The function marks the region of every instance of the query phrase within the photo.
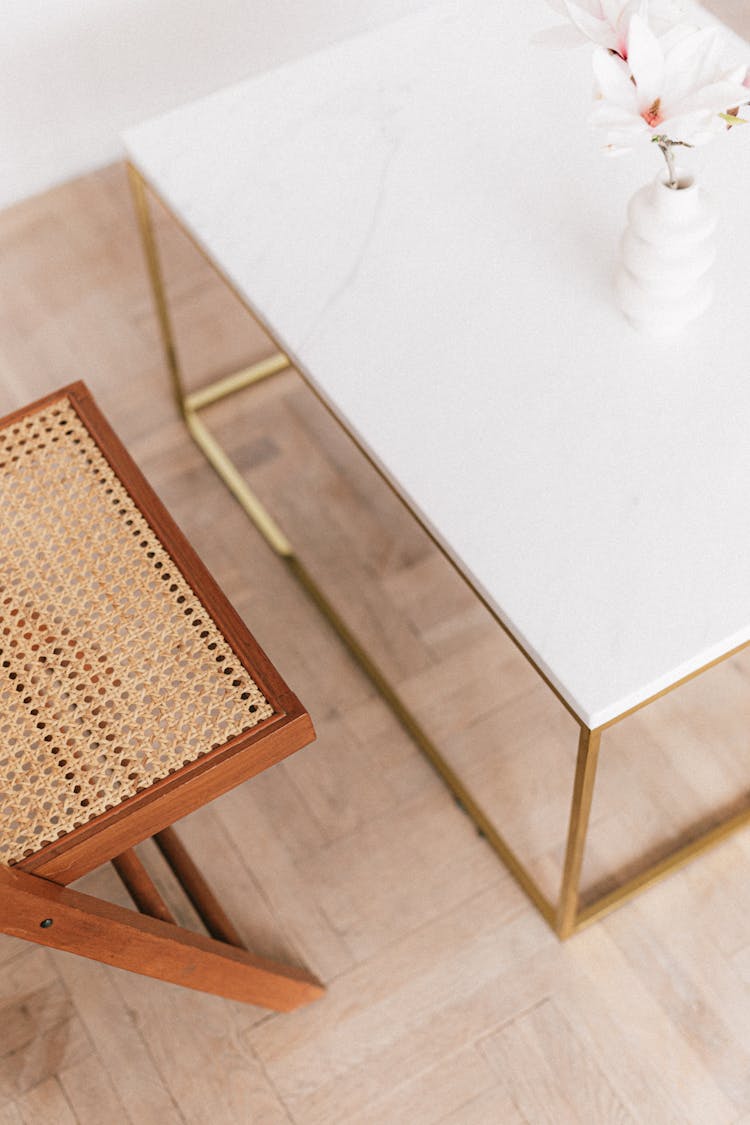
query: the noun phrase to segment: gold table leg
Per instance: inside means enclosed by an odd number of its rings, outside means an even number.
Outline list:
[[[699,833],[688,831],[666,856],[588,904],[580,902],[580,880],[602,731],[632,712],[627,712],[597,729],[589,729],[565,702],[561,700],[579,724],[580,736],[562,882],[557,904],[551,902],[376,663],[371,659],[297,554],[288,538],[249,486],[198,415],[198,410],[239,390],[293,366],[282,350],[257,364],[216,381],[197,391],[185,394],[145,183],[135,166],[128,164],[128,172],[156,310],[164,355],[175,399],[191,437],[271,548],[276,552],[322,613],[409,734],[519,885],[562,941],[714,845],[750,821],[750,801],[743,808]],[[243,299],[200,248],[196,247],[237,297]],[[561,698],[527,653],[523,653],[548,685]],[[719,658],[724,660],[739,651],[743,645]],[[243,300],[249,314],[257,317]]]
[[[593,793],[601,737],[600,732],[581,728],[566,853],[556,924],[558,935],[564,940],[574,932],[578,915],[580,878]]]

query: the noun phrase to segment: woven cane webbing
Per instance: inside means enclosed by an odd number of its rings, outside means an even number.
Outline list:
[[[61,400],[0,430],[0,863],[8,864],[34,852],[274,713],[147,523],[67,399]]]

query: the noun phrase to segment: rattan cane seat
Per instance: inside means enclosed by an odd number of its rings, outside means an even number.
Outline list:
[[[124,486],[68,395],[0,427],[0,865],[18,862],[272,716],[275,711]]]
[[[115,435],[84,384],[79,381],[0,419],[0,933],[203,992],[278,1010],[291,1010],[322,995],[322,984],[306,970],[252,954],[173,827],[173,823],[311,743],[315,737],[310,716],[267,657]],[[205,934],[183,928],[135,849],[150,836],[205,927]],[[110,859],[137,911],[68,886]]]

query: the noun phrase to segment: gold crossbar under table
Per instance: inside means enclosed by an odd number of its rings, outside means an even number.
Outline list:
[[[602,732],[750,645],[750,641],[733,649],[594,730],[587,726],[563,697],[425,525],[300,370],[295,368],[270,329],[214,261],[209,257],[165,201],[132,163],[126,164],[154,300],[164,354],[176,403],[193,440],[258,530],[331,625],[406,730],[519,885],[562,941],[599,919],[750,822],[750,801],[706,827],[689,829],[669,845],[661,857],[591,902],[580,903],[580,881]],[[287,370],[294,369],[413,517],[579,725],[580,733],[562,879],[557,903],[552,903],[374,660],[367,653],[297,554],[280,526],[245,481],[221,445],[198,415],[200,410],[240,390]],[[245,369],[219,379],[194,392],[185,392],[148,197],[150,193],[276,346],[277,353]]]

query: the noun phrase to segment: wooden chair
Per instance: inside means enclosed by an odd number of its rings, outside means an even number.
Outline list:
[[[243,624],[111,430],[83,383],[76,383],[0,420],[0,932],[196,989],[280,1010],[292,1009],[322,994],[320,983],[307,972],[249,954],[170,824],[314,740],[310,718]],[[178,926],[132,847],[152,835],[212,936],[199,935]],[[67,888],[67,884],[110,859],[142,914]]]

